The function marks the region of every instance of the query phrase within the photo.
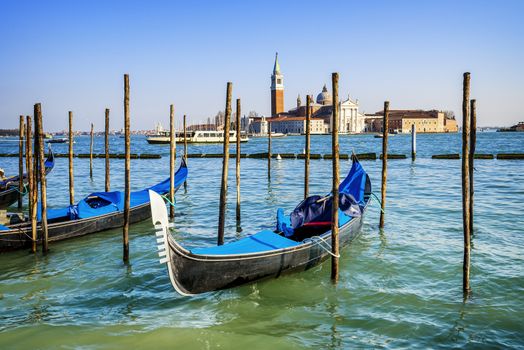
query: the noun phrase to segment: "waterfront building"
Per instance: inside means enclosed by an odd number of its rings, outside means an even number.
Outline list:
[[[389,123],[388,128],[389,132],[407,133],[411,133],[411,128],[414,124],[418,133],[437,133],[458,132],[458,126],[454,117],[447,117],[443,111],[433,110],[390,110],[389,115]],[[365,114],[365,130],[368,132],[383,132],[383,110],[372,114]]]
[[[298,94],[296,107],[286,112],[284,110],[284,92],[283,75],[281,72],[277,53],[275,59],[273,70],[271,77],[271,118],[266,118],[262,117],[249,119],[249,132],[254,133],[267,132],[267,122],[271,121],[271,128],[273,132],[289,133],[305,133],[305,127],[306,106],[302,104],[302,99]],[[333,112],[332,97],[325,84],[322,90],[311,104],[311,115],[312,119],[311,132],[321,134],[330,132]],[[340,116],[339,125],[339,133],[360,133],[365,131],[365,115],[359,112],[358,100],[352,100],[348,95],[347,99],[339,103]]]

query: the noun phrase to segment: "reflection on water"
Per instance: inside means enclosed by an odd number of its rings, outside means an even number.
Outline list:
[[[183,348],[218,347],[235,349],[348,348],[523,347],[521,315],[524,298],[524,250],[522,240],[524,189],[524,161],[478,160],[475,167],[475,236],[473,241],[471,282],[474,294],[464,305],[462,298],[462,263],[463,251],[460,161],[430,160],[430,154],[460,152],[460,135],[419,135],[417,160],[390,160],[385,230],[378,230],[379,204],[374,201],[366,214],[360,238],[341,251],[339,285],[331,285],[329,262],[302,273],[187,299],[177,295],[170,284],[165,265],[159,265],[153,227],[147,220],[130,227],[130,264],[122,263],[122,230],[116,229],[64,242],[52,242],[49,256],[32,255],[25,251],[0,255],[0,348],[56,348],[65,346],[77,348],[161,347],[171,343]],[[225,241],[230,241],[274,226],[277,207],[282,207],[289,213],[303,198],[303,160],[272,160],[271,182],[267,176],[267,160],[246,158],[241,163],[242,221],[235,221],[235,173],[230,171]],[[221,168],[221,160],[191,158],[189,164],[188,187],[176,194],[176,221],[172,233],[181,244],[190,248],[216,244]],[[165,179],[170,165],[165,157],[159,160],[132,160],[132,189],[140,189]],[[75,190],[77,199],[104,188],[104,159],[94,159],[94,179],[88,180],[89,160],[75,159]],[[49,208],[68,205],[67,158],[58,158],[56,167],[48,179]],[[522,151],[523,135],[479,134],[479,153]],[[325,194],[331,190],[331,161],[311,160],[310,194]],[[380,141],[370,136],[341,136],[341,153],[380,151]],[[303,137],[273,139],[273,153],[300,153],[303,147]],[[123,190],[123,160],[111,159],[111,189]],[[375,194],[380,192],[381,161],[361,161],[371,177]],[[148,145],[142,138],[133,138],[133,153],[168,153],[170,149]],[[410,154],[410,137],[391,137],[390,152]],[[314,136],[312,153],[330,153],[330,137]],[[267,142],[252,140],[242,148],[247,153],[266,152]],[[189,153],[220,153],[220,145],[189,146]],[[1,158],[2,166],[8,173],[17,171],[17,158]],[[89,145],[89,138],[78,137],[74,150],[80,152]],[[112,138],[112,151],[123,152],[122,139]],[[103,137],[95,140],[95,154],[103,151]],[[341,160],[341,176],[349,170],[351,162]],[[0,154],[10,150],[0,141]]]

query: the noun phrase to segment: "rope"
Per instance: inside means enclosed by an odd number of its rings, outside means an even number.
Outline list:
[[[323,249],[332,256],[336,258],[340,258],[340,254],[333,254],[331,250],[333,250],[332,249],[331,245],[319,236],[312,236],[311,239],[311,241],[315,243]],[[320,242],[325,243],[329,248],[329,249],[322,245]]]
[[[26,185],[24,185],[23,188],[23,192],[20,192],[19,188],[18,190],[18,185],[17,187],[13,186],[12,186],[16,191],[17,192],[23,196],[24,196],[29,192]]]
[[[381,201],[377,196],[375,193],[371,192],[371,196],[372,194],[374,198],[378,201],[380,205],[380,209],[383,214],[385,214],[385,210],[382,209],[382,205]]]
[[[171,200],[166,196],[168,195],[161,195],[162,199],[163,197],[165,201],[166,200],[171,206],[175,207],[176,202],[176,198],[174,198],[174,202],[169,201]]]

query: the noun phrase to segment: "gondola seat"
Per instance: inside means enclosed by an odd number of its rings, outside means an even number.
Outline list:
[[[300,243],[284,237],[275,233],[270,230],[265,230],[255,234],[227,244],[216,246],[201,248],[196,248],[191,250],[192,254],[211,255],[227,255],[236,254],[255,253],[291,247],[298,245]]]

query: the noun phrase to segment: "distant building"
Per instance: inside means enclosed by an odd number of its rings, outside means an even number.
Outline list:
[[[443,111],[431,110],[426,111],[422,110],[389,110],[388,132],[411,133],[411,126],[414,125],[418,133],[440,133],[457,132],[458,128],[457,121],[453,118],[448,118]],[[372,114],[365,114],[365,130],[368,132],[383,132],[383,110]]]
[[[297,103],[296,107],[284,113],[284,91],[283,76],[281,72],[277,52],[271,79],[271,118],[262,117],[254,118],[249,120],[249,132],[256,133],[267,132],[267,122],[271,120],[272,132],[293,133],[305,133],[306,105],[303,105],[300,95],[297,98]],[[310,113],[312,119],[311,132],[323,134],[331,132],[331,124],[333,112],[332,97],[324,84],[323,89],[317,96],[315,101],[310,104]],[[354,101],[348,97],[347,99],[339,103],[339,133],[360,133],[365,131],[365,115],[359,112],[358,100]]]
[[[293,134],[304,134],[306,131],[306,117],[278,117],[276,118],[271,118],[271,128],[272,132],[276,133]],[[325,133],[325,124],[323,119],[319,118],[311,118],[310,122],[310,130],[311,134],[321,134]]]

